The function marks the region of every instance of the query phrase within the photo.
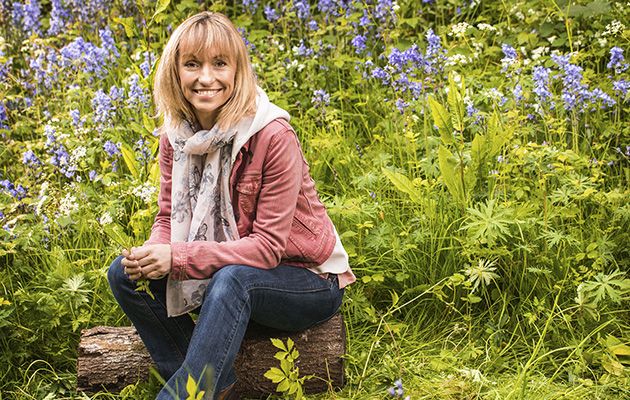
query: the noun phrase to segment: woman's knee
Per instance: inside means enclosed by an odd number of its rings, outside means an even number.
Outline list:
[[[245,291],[247,279],[248,271],[251,267],[240,265],[226,265],[213,274],[211,282],[212,282],[212,290],[215,294],[219,294],[219,292],[226,292],[229,294],[234,294]]]
[[[124,256],[118,256],[112,263],[109,268],[107,273],[107,277],[110,287],[114,289],[121,286],[122,283],[126,284],[129,280],[124,272],[124,268],[121,262]]]

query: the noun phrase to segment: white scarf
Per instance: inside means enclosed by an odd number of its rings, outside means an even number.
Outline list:
[[[189,123],[185,121],[176,126],[165,120],[168,138],[173,150],[171,205],[171,242],[213,241],[218,242],[240,239],[230,197],[230,177],[232,165],[241,147],[256,133],[274,119],[281,118],[290,120],[287,112],[271,103],[262,89],[258,88],[256,116],[243,118],[236,126],[225,131],[221,131],[216,124],[212,129],[194,132]],[[177,316],[192,311],[202,303],[206,287],[210,279],[195,279],[175,280],[168,276],[166,292],[167,312],[170,317]]]

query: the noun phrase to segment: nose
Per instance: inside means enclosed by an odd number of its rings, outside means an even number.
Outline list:
[[[200,73],[198,79],[200,83],[204,84],[208,84],[212,83],[215,79],[211,66],[207,65],[205,65],[200,69]]]

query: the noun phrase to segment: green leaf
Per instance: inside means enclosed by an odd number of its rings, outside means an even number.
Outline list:
[[[438,152],[438,158],[441,175],[444,182],[452,196],[460,203],[464,203],[465,198],[461,180],[457,173],[458,165],[454,158],[453,154],[444,146],[440,145]]]
[[[445,107],[440,104],[433,96],[429,96],[428,100],[434,122],[440,132],[440,136],[445,144],[451,144],[455,142],[453,135],[453,128],[450,116],[448,112]]]
[[[388,169],[382,168],[383,174],[387,177],[397,190],[407,194],[413,202],[418,203],[421,201],[421,196],[420,192],[416,189],[411,181],[404,175],[394,171]]]
[[[124,161],[126,165],[133,177],[137,179],[140,175],[138,165],[135,156],[134,152],[131,147],[127,143],[123,143],[121,147],[121,151],[123,156]]]
[[[278,384],[276,391],[281,392],[285,392],[289,389],[290,385],[290,384],[289,380],[285,379]]]
[[[282,340],[274,338],[271,338],[271,341],[274,346],[275,347],[284,351],[287,352],[288,350]]]
[[[151,19],[153,20],[157,16],[166,10],[170,3],[170,0],[159,0],[157,4],[156,10]]]
[[[462,94],[459,88],[455,82],[453,76],[453,74],[449,74],[449,90],[447,98],[449,106],[450,112],[450,116],[454,129],[460,133],[464,131],[465,124],[464,126],[465,107]]]
[[[134,25],[133,17],[128,17],[124,18],[113,18],[113,21],[123,26],[126,34],[128,38],[133,38],[135,35]]]
[[[265,377],[270,380],[274,383],[278,383],[287,377],[285,375],[280,369],[273,367],[267,371],[265,372],[264,377]]]

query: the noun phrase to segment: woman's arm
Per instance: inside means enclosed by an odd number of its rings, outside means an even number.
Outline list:
[[[150,237],[145,243],[145,245],[152,244],[166,244],[170,243],[171,235],[171,227],[170,223],[171,213],[171,191],[172,161],[173,151],[166,135],[162,134],[160,138],[159,152],[160,178],[160,190],[158,198],[158,204],[159,210],[155,218],[151,231]]]
[[[172,243],[172,275],[175,279],[198,278],[207,278],[224,265],[239,264],[262,268],[275,268],[283,256],[291,228],[297,200],[301,185],[303,160],[297,137],[291,128],[283,125],[279,132],[274,132],[269,143],[262,171],[262,182],[256,210],[256,215],[251,234],[238,240],[222,242],[207,242],[201,241]]]

